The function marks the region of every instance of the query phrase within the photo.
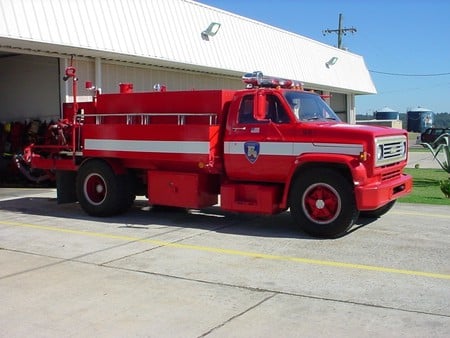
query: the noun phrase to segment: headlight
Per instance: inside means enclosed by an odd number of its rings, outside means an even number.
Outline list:
[[[383,145],[378,145],[377,148],[377,160],[379,160],[383,159],[384,151]]]

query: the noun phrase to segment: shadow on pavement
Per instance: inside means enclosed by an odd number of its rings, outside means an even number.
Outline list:
[[[33,223],[33,216],[50,217],[90,222],[105,223],[123,228],[143,229],[143,231],[157,227],[169,227],[202,229],[222,233],[251,236],[281,238],[296,238],[318,240],[327,240],[309,236],[295,226],[288,211],[277,215],[266,216],[226,212],[216,206],[200,210],[177,208],[151,208],[145,200],[136,200],[131,209],[123,214],[110,217],[93,217],[85,214],[78,203],[57,204],[56,198],[34,197],[23,197],[14,199],[0,201],[0,210],[29,216],[29,222]],[[377,219],[364,219],[360,218],[353,228],[344,235],[345,236],[371,223]]]

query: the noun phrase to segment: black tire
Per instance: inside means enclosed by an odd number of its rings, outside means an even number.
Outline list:
[[[78,201],[85,212],[92,216],[105,217],[115,215],[124,212],[131,205],[130,200],[131,198],[127,186],[128,181],[125,175],[116,176],[113,170],[106,162],[99,160],[90,160],[81,166],[78,173],[76,183],[76,190]]]
[[[361,211],[360,213],[360,217],[367,218],[378,218],[385,214],[386,213],[395,205],[396,201],[397,200],[394,200],[377,209],[368,211]]]
[[[337,171],[330,169],[316,169],[313,171],[309,171],[297,176],[291,187],[289,201],[291,214],[294,220],[301,229],[312,236],[319,237],[333,238],[344,234],[354,223],[358,217],[359,213],[357,209],[352,186],[350,182],[342,175]]]

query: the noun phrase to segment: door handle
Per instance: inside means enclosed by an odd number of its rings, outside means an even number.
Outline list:
[[[245,131],[246,129],[246,127],[233,127],[232,130],[235,131]]]

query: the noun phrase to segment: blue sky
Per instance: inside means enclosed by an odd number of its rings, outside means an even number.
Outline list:
[[[337,46],[337,34],[330,34],[323,36],[322,31],[326,29],[337,29],[339,13],[343,13],[343,25],[347,28],[353,27],[357,29],[356,34],[349,34],[343,38],[343,44],[349,51],[363,56],[379,94],[356,96],[357,114],[369,114],[386,106],[401,112],[420,106],[437,112],[450,112],[450,0],[444,0],[321,0],[199,0],[199,2],[250,18],[331,45]],[[372,71],[399,74],[415,75],[409,76],[379,74]],[[434,74],[448,74],[440,76],[430,76]]]

